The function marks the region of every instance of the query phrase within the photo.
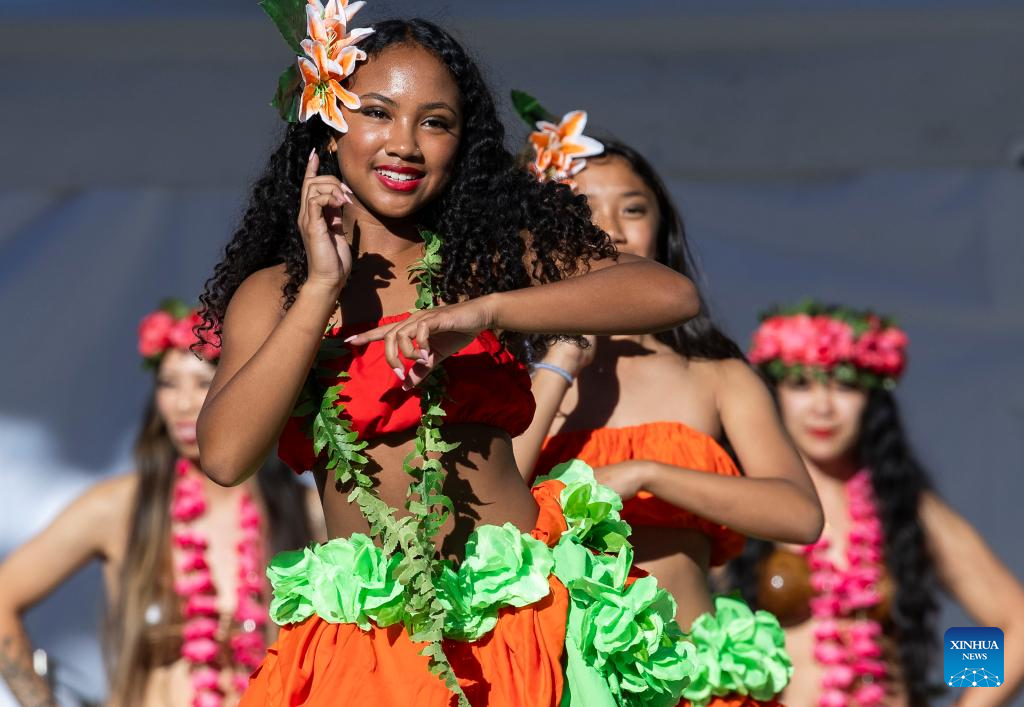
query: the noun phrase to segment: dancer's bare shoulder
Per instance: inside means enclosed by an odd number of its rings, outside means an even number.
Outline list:
[[[228,306],[226,319],[246,319],[254,314],[265,316],[267,312],[275,312],[278,318],[283,315],[284,296],[283,291],[289,279],[285,264],[279,263],[256,271],[244,279],[235,292]]]

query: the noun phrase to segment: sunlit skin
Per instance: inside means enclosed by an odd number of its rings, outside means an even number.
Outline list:
[[[589,337],[590,349],[562,343],[551,348],[545,360],[579,375],[571,387],[559,376],[541,368],[534,377],[534,392],[539,407],[530,430],[515,442],[520,466],[529,473],[544,435],[573,430],[628,427],[661,421],[678,422],[717,438],[728,425],[732,442],[741,440],[737,449],[761,495],[748,503],[736,494],[738,481],[640,458],[596,468],[597,479],[629,500],[642,489],[688,510],[731,526],[738,520],[740,526],[762,511],[756,510],[746,518],[716,517],[718,511],[729,506],[755,509],[793,507],[802,521],[789,527],[753,518],[754,528],[765,535],[776,531],[787,537],[816,537],[817,503],[799,459],[783,433],[766,388],[742,361],[721,362],[688,360],[652,335]],[[589,159],[585,168],[574,177],[578,193],[586,195],[594,223],[609,234],[620,252],[653,259],[662,219],[656,194],[623,156],[608,155]],[[713,608],[707,584],[711,546],[708,536],[691,529],[635,526],[632,539],[638,564],[656,577],[676,598],[679,624],[687,628],[697,616]],[[755,486],[746,485],[746,493],[755,492]]]
[[[657,244],[657,233],[661,217],[655,195],[624,158],[615,155],[588,159],[586,168],[574,178],[579,192],[586,195],[592,212],[594,223],[610,235],[619,251],[647,258],[654,258]]]
[[[855,457],[855,447],[860,434],[862,414],[867,404],[867,393],[861,389],[829,379],[822,380],[800,377],[784,381],[778,387],[778,395],[784,423],[802,455],[818,467],[829,467],[839,464],[845,466]]]
[[[349,88],[361,98],[361,108],[355,111],[344,110],[350,131],[330,139],[329,150],[336,151],[344,180],[356,195],[351,206],[344,211],[353,222],[368,213],[381,220],[406,219],[435,199],[448,183],[452,163],[459,145],[462,117],[458,89],[447,70],[435,57],[417,45],[393,47],[380,57],[367,60],[352,77]],[[406,178],[399,181],[389,177],[388,172],[398,170]]]
[[[127,545],[137,477],[133,472],[99,482],[70,504],[46,529],[10,554],[0,566],[0,664],[5,679],[24,704],[52,704],[44,700],[49,688],[31,678],[31,649],[21,621],[21,614],[65,581],[84,564],[96,558],[101,563],[108,600],[116,602],[120,587],[120,577]],[[156,410],[177,453],[183,458],[197,460],[196,421],[216,369],[187,351],[169,350],[162,358],[154,379]],[[207,554],[222,613],[234,611],[237,575],[236,544],[240,539],[237,515],[242,488],[224,488],[207,479],[203,489],[209,509],[192,526],[210,540]],[[179,659],[169,665],[150,670],[140,707],[188,707],[192,702],[188,662]],[[167,632],[180,632],[180,626],[167,626]],[[256,491],[255,480],[244,487]]]
[[[941,585],[979,625],[1002,627],[1005,637],[1006,684],[1002,687],[964,690],[957,706],[1005,705],[1024,677],[1024,589],[969,522],[934,493],[925,492],[918,511]],[[829,378],[797,377],[780,382],[776,388],[782,417],[809,470],[825,512],[825,534],[830,540],[829,556],[840,568],[846,565],[845,555],[849,525],[844,482],[861,468],[857,454],[868,393],[859,388],[843,384]],[[786,644],[797,670],[783,697],[787,704],[816,704],[823,670],[813,657],[814,641],[812,620],[786,629]],[[897,681],[884,704],[898,707],[907,703],[901,686]]]
[[[168,435],[179,455],[190,460],[199,460],[199,450],[196,438],[196,422],[216,370],[214,366],[187,352],[171,349],[164,356],[156,376],[155,405],[166,426]]]

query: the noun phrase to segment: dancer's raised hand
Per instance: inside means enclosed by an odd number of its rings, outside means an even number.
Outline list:
[[[319,158],[314,148],[309,158],[303,179],[297,223],[307,255],[307,283],[317,283],[340,289],[344,287],[352,267],[352,253],[342,224],[342,210],[345,204],[351,203],[351,190],[336,177],[329,175],[318,176]]]

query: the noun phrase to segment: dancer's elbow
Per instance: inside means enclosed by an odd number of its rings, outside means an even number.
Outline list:
[[[660,304],[667,320],[667,328],[673,328],[684,323],[698,314],[701,306],[699,294],[695,285],[690,279],[678,273],[669,271],[662,284],[657,289]]]

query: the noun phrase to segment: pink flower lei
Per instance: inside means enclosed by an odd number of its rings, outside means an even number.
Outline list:
[[[868,470],[862,470],[849,479],[846,485],[850,523],[846,553],[847,567],[841,570],[825,555],[831,543],[826,536],[802,549],[811,570],[811,586],[816,595],[811,601],[815,640],[814,657],[825,668],[821,683],[822,690],[818,702],[819,707],[872,707],[883,704],[885,697],[883,682],[888,673],[881,644],[882,625],[866,616],[867,611],[881,602],[878,584],[882,576],[883,549],[883,532]],[[851,622],[839,622],[843,618],[852,618]]]
[[[750,361],[776,380],[808,373],[824,374],[846,383],[856,384],[867,388],[880,387],[892,389],[906,368],[908,336],[890,321],[870,312],[859,312],[809,301],[795,307],[771,312],[762,316],[762,322],[754,334],[749,352]]]
[[[190,664],[194,707],[221,707],[224,697],[219,661],[221,650],[216,636],[220,625],[217,593],[206,557],[207,538],[190,526],[207,510],[202,478],[187,460],[180,459],[177,463],[171,511],[172,527],[172,546],[177,574],[174,588],[184,607],[186,622],[183,629],[182,658]],[[268,612],[265,602],[266,588],[262,571],[263,563],[261,517],[253,497],[246,490],[241,497],[238,518],[242,537],[236,546],[238,566],[237,600],[232,622],[241,629],[229,640],[233,661],[231,681],[235,692],[244,692],[250,674],[260,664],[266,649],[264,633]]]
[[[156,370],[163,356],[168,350],[195,351],[203,360],[212,361],[219,357],[220,351],[219,346],[203,341],[196,335],[195,330],[203,321],[197,311],[180,300],[174,299],[166,299],[157,310],[145,316],[141,321],[138,328],[138,351],[143,358],[145,367]]]

